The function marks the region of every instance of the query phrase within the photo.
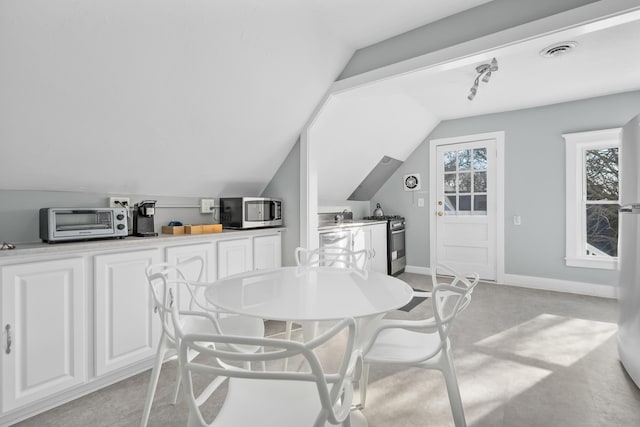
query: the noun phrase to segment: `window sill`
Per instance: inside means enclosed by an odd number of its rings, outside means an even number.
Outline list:
[[[565,260],[567,266],[575,267],[590,268],[599,269],[614,270],[618,270],[618,258],[601,259],[594,257],[566,257]]]

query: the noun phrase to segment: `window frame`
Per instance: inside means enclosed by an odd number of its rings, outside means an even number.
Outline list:
[[[594,256],[590,256],[585,253],[586,243],[586,187],[585,164],[585,151],[590,150],[616,147],[620,149],[621,127],[603,130],[564,134],[566,158],[566,251],[565,262],[566,266],[614,270],[618,268],[618,257],[609,257],[605,258]]]

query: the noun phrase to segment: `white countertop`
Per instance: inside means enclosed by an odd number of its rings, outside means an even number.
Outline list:
[[[15,243],[16,248],[9,250],[0,250],[0,259],[15,256],[19,256],[43,254],[54,254],[72,252],[116,249],[139,246],[142,244],[161,244],[174,243],[179,244],[196,243],[201,240],[207,240],[238,237],[239,238],[281,232],[287,228],[284,227],[277,227],[273,228],[265,228],[241,230],[225,229],[220,233],[214,233],[183,235],[160,234],[155,237],[143,237],[129,236],[123,239],[107,239],[76,241],[52,243],[37,242]]]
[[[377,224],[385,224],[388,222],[385,220],[367,220],[362,219],[358,220],[344,220],[340,222],[328,222],[320,223],[318,227],[318,231],[321,232],[337,230],[345,228],[358,227]]]

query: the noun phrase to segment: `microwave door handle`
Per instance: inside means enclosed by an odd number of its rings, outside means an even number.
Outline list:
[[[279,212],[278,208],[278,204],[280,204],[276,201],[271,201],[271,202],[273,205],[274,216],[274,220],[278,220],[281,219],[281,215],[282,215],[281,211]]]

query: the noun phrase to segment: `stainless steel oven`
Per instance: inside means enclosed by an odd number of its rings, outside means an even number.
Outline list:
[[[388,220],[388,273],[395,276],[405,271],[406,264],[405,241],[405,221],[403,217],[402,219],[396,219]]]

